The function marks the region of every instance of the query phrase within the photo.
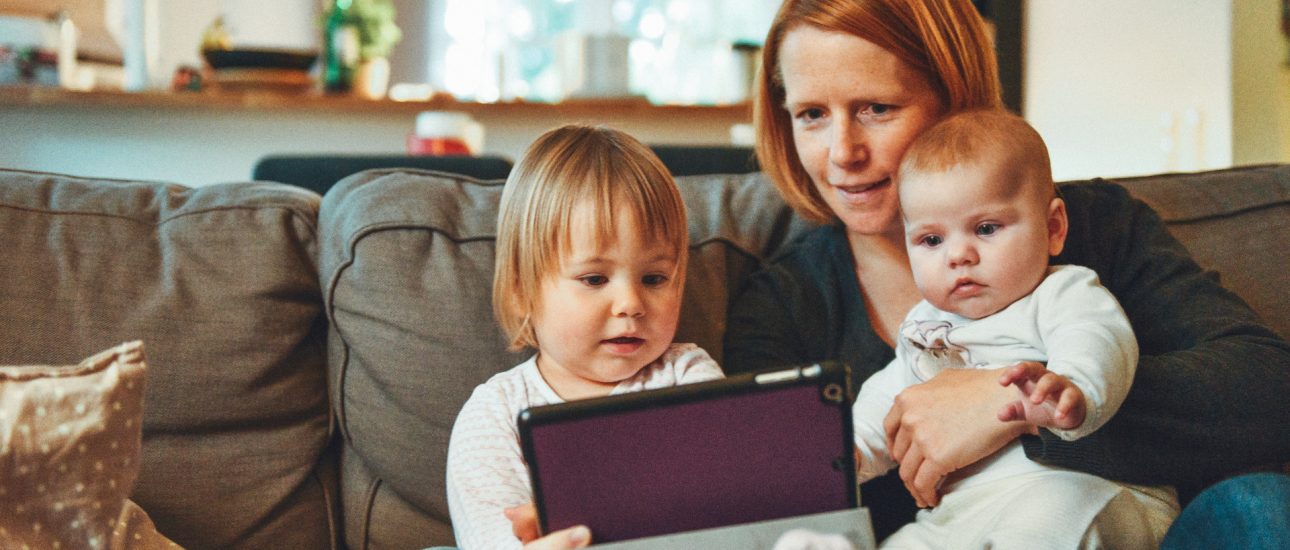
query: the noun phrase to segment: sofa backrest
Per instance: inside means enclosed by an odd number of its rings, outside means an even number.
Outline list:
[[[343,440],[342,471],[345,536],[349,548],[404,548],[453,543],[444,484],[448,439],[458,411],[476,385],[527,358],[532,352],[510,353],[490,310],[496,213],[503,183],[423,171],[379,170],[360,174],[339,183],[324,199],[320,219],[322,230],[321,272],[328,319],[332,398]],[[719,359],[727,306],[740,281],[766,257],[804,228],[759,173],[742,176],[695,176],[677,181],[687,204],[691,243],[685,298],[677,340],[697,343]]]
[[[1290,165],[1262,165],[1192,173],[1166,174],[1109,180],[1124,186],[1135,196],[1153,207],[1174,235],[1188,250],[1201,266],[1216,273],[1222,284],[1246,301],[1264,321],[1283,337],[1290,337],[1290,291],[1290,255],[1279,246],[1290,238]]]
[[[93,179],[3,170],[0,178],[0,362],[7,365],[70,364],[124,341],[143,339],[147,363],[140,472],[132,496],[167,537],[186,548],[328,548],[333,537],[330,507],[337,475],[320,468],[329,438],[322,303],[316,275],[318,195],[279,184],[230,184],[191,189],[174,185]]]

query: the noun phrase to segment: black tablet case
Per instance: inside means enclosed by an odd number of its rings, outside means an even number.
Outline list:
[[[839,510],[857,507],[851,412],[852,394],[846,367],[835,363],[740,375],[717,381],[533,408],[520,413],[519,429],[543,533],[581,524],[589,526],[597,543],[608,542]]]

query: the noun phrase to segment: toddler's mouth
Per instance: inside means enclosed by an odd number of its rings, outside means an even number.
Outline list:
[[[625,336],[617,337],[605,340],[607,342],[613,344],[634,344],[643,342],[644,340],[640,338],[636,337]]]

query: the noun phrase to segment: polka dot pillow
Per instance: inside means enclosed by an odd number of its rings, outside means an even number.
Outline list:
[[[158,532],[147,515],[128,498],[138,475],[145,368],[142,342],[129,342],[94,355],[75,366],[0,366],[0,549],[130,549],[178,548]]]

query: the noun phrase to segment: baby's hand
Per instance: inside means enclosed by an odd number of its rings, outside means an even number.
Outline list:
[[[997,413],[1001,421],[1023,421],[1039,426],[1060,429],[1074,429],[1081,425],[1085,417],[1085,400],[1081,390],[1067,378],[1047,370],[1045,366],[1036,362],[1021,362],[1006,370],[1000,380],[1002,386],[1014,385],[1021,391],[1023,398],[1006,405]]]

